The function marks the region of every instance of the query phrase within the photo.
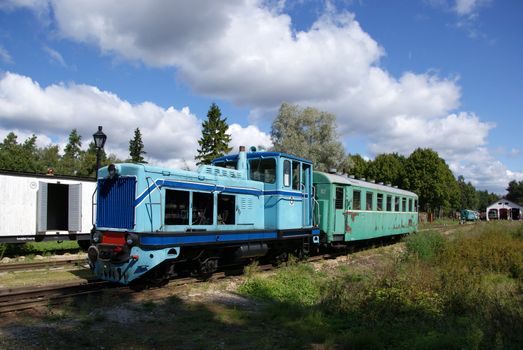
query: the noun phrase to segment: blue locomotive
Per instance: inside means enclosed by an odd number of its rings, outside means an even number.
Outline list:
[[[284,259],[290,253],[300,256],[318,247],[320,230],[313,224],[313,166],[310,161],[289,155],[275,152],[246,152],[244,147],[240,147],[240,153],[215,159],[212,165],[200,166],[197,172],[162,168],[141,164],[113,164],[99,170],[96,197],[96,223],[88,253],[89,263],[96,276],[102,279],[127,284],[137,281],[160,285],[166,282],[171,276],[189,273],[209,274],[216,270],[220,265],[258,257],[264,257],[276,260]]]

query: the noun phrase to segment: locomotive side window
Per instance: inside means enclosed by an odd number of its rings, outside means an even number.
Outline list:
[[[401,211],[400,210],[400,198],[396,196],[394,198],[394,203],[395,203],[394,207],[394,211],[397,212]]]
[[[212,193],[193,192],[192,219],[192,225],[213,225],[213,209],[214,199]]]
[[[392,197],[391,195],[387,195],[386,204],[386,211],[390,212],[391,210],[392,212]]]
[[[253,159],[249,160],[250,170],[249,174],[251,180],[260,181],[267,183],[275,183],[276,177],[276,160],[272,158],[267,158],[263,159],[259,158],[257,159]]]
[[[165,225],[188,225],[189,223],[189,192],[185,191],[171,190],[166,190],[165,203]]]
[[[292,164],[292,189],[297,190],[299,190],[300,172],[300,163],[294,161]]]
[[[378,193],[377,196],[377,210],[379,211],[383,211],[383,199],[384,195],[380,193]]]
[[[216,162],[213,164],[214,166],[226,168],[231,169],[237,169],[237,160],[232,160],[234,161],[224,161]]]
[[[409,209],[408,211],[412,212],[414,211],[413,204],[413,200],[411,197],[409,200]]]
[[[414,203],[414,211],[418,211],[418,202],[415,198]]]
[[[228,195],[218,194],[217,212],[218,214],[217,220],[218,224],[224,224],[231,225],[235,224],[235,207],[236,207],[235,203],[236,197],[232,195]]]
[[[402,199],[402,211],[405,212],[407,211],[407,200],[404,196]]]
[[[367,192],[366,195],[366,210],[371,211],[373,207],[373,202],[372,204],[373,198],[373,193],[371,192]]]
[[[289,187],[290,185],[290,168],[291,170],[290,161],[288,160],[284,160],[283,180],[283,182],[285,187]]]
[[[335,209],[343,209],[344,195],[344,191],[343,187],[336,187],[335,198]]]
[[[354,190],[353,193],[353,210],[361,210],[361,191],[358,191]]]

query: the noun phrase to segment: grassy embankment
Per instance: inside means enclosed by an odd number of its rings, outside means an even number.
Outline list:
[[[316,349],[521,349],[523,342],[523,225],[519,223],[483,223],[476,225],[462,225],[457,229],[462,232],[444,236],[434,232],[426,231],[404,238],[404,244],[371,249],[331,261],[308,264],[294,263],[270,273],[257,273],[255,265],[248,267],[243,277],[218,283],[161,288],[140,293],[115,293],[111,290],[51,306],[47,309],[3,318],[0,322],[0,348],[57,349],[103,348],[108,349]]]
[[[0,259],[4,256],[10,257],[25,256],[29,259],[33,258],[36,255],[41,255],[46,256],[54,254],[55,252],[72,251],[76,251],[80,250],[77,241],[64,241],[62,242],[52,241],[46,242],[31,242],[20,244],[8,244],[4,243],[0,244]]]
[[[296,334],[285,346],[297,348],[313,343],[321,344],[326,348],[383,349],[387,348],[402,349],[422,348],[427,349],[514,349],[523,347],[523,225],[484,224],[468,233],[457,234],[446,238],[432,230],[405,237],[406,251],[400,259],[371,273],[359,273],[351,269],[343,269],[334,273],[317,272],[309,265],[298,264],[281,270],[270,276],[254,274],[240,288],[241,294],[267,301],[261,316],[261,321],[279,324],[281,328]]]

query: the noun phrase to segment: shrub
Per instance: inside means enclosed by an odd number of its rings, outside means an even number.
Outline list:
[[[316,273],[310,265],[302,264],[295,264],[278,270],[275,274],[267,276],[257,275],[248,278],[246,282],[238,288],[240,293],[260,299],[270,300],[292,304],[311,305],[318,303],[320,296],[321,287],[323,280],[320,274]]]
[[[438,233],[434,231],[427,231],[425,232],[420,232],[407,236],[404,240],[409,255],[414,256],[424,261],[430,261],[434,259],[439,253],[443,248],[445,244],[445,238]]]

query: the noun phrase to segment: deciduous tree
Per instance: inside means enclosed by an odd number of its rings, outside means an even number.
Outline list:
[[[523,181],[521,181],[517,182],[516,180],[512,180],[508,185],[507,189],[506,189],[508,193],[506,196],[507,199],[511,201],[520,205],[523,205]]]
[[[316,170],[327,171],[332,168],[342,168],[345,154],[342,144],[338,141],[335,129],[335,115],[309,107],[304,109],[296,105],[292,105],[287,103],[283,103],[280,108],[277,116],[272,124],[271,136],[274,151],[289,153],[313,161]]]

